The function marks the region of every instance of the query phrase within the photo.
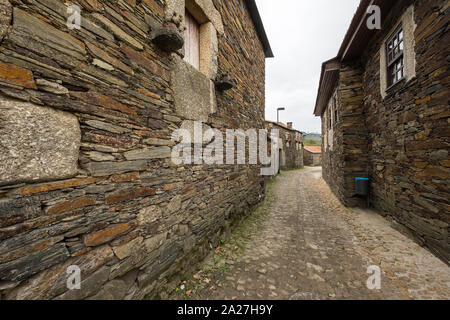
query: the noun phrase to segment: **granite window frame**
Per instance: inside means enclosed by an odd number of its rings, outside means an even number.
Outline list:
[[[338,108],[339,110],[338,99],[338,93],[337,89],[336,89],[332,97],[333,113],[333,127],[335,127],[338,125],[339,121],[339,113]]]
[[[183,1],[178,1],[184,6],[178,10],[183,11],[183,15],[189,14],[195,21],[198,25],[199,29],[199,56],[198,67],[193,63],[194,68],[212,81],[215,81],[218,73],[218,57],[219,53],[218,44],[218,37],[224,33],[223,21],[220,14],[215,7],[212,0],[185,0]],[[184,18],[185,25],[187,20],[185,16]],[[168,0],[170,2],[176,0]]]
[[[412,4],[398,17],[397,21],[393,21],[392,28],[385,30],[385,35],[384,39],[381,43],[379,50],[380,59],[379,60],[379,73],[380,93],[383,100],[390,97],[407,83],[416,77],[416,54],[415,31],[417,27],[415,21],[414,8],[414,4]],[[387,46],[389,42],[399,29],[400,25],[403,32],[403,77],[394,83],[389,85],[388,78],[388,53]]]
[[[404,39],[403,24],[400,24],[385,43],[387,61],[386,65],[387,71],[387,83],[388,89],[400,82],[405,78],[405,72],[404,49]]]
[[[330,103],[327,110],[328,116],[328,127],[329,129],[333,128],[332,111],[332,103]]]
[[[199,45],[200,54],[199,68],[184,60],[184,48],[180,49],[174,57],[174,67],[171,72],[171,76],[173,80],[174,101],[176,113],[188,121],[196,121],[207,122],[210,114],[217,112],[217,104],[215,82],[218,74],[219,44],[218,45],[219,38],[225,32],[221,14],[216,8],[212,0],[166,0],[165,13],[165,19],[169,20],[175,15],[182,18],[181,19],[185,25],[186,21],[185,16],[187,10],[193,17],[200,26]]]

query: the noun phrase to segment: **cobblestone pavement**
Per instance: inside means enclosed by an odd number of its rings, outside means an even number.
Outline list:
[[[304,170],[285,172],[271,185],[268,199],[257,211],[265,211],[244,232],[234,234],[231,240],[220,247],[205,263],[200,271],[181,285],[171,299],[281,299],[300,300],[323,299],[450,299],[450,268],[432,254],[392,228],[389,222],[377,214],[367,210],[357,210],[345,208],[332,193],[321,177],[321,168],[308,168]],[[369,290],[366,284],[368,277],[367,268],[372,265],[378,266],[382,269],[381,290]]]

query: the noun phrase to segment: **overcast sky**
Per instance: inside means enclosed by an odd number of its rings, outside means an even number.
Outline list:
[[[305,132],[321,132],[321,126],[320,119],[313,116],[322,63],[336,56],[349,25],[360,1],[356,0],[256,0],[275,58],[266,60],[266,119],[276,121],[276,108],[285,107],[287,111],[280,112],[280,122],[293,122],[296,129]]]

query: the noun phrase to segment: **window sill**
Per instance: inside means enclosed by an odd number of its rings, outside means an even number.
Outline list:
[[[173,92],[176,112],[187,120],[198,120],[206,123],[210,114],[216,110],[214,91],[212,81],[205,75],[187,62],[178,57],[177,58],[173,70]]]
[[[394,84],[390,86],[386,89],[386,93],[388,93],[396,87],[402,83],[406,82],[406,78],[404,77],[398,81]]]
[[[391,98],[397,94],[397,93],[401,93],[409,88],[414,85],[416,79],[418,78],[415,76],[410,79],[408,79],[405,77],[401,80],[395,84],[391,86],[385,90],[385,96],[382,101],[384,101]]]
[[[390,98],[394,96],[398,91],[404,87],[407,82],[405,77],[401,79],[401,80],[394,84],[388,87],[385,91],[385,96],[383,100],[389,99]]]
[[[198,68],[194,65],[187,61],[183,59],[183,63],[186,65],[186,69],[193,74],[199,77],[204,78],[210,80],[208,76]]]

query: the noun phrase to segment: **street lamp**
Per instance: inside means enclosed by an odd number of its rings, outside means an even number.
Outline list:
[[[285,108],[278,108],[277,111],[277,123],[279,123],[279,111],[285,111]]]

